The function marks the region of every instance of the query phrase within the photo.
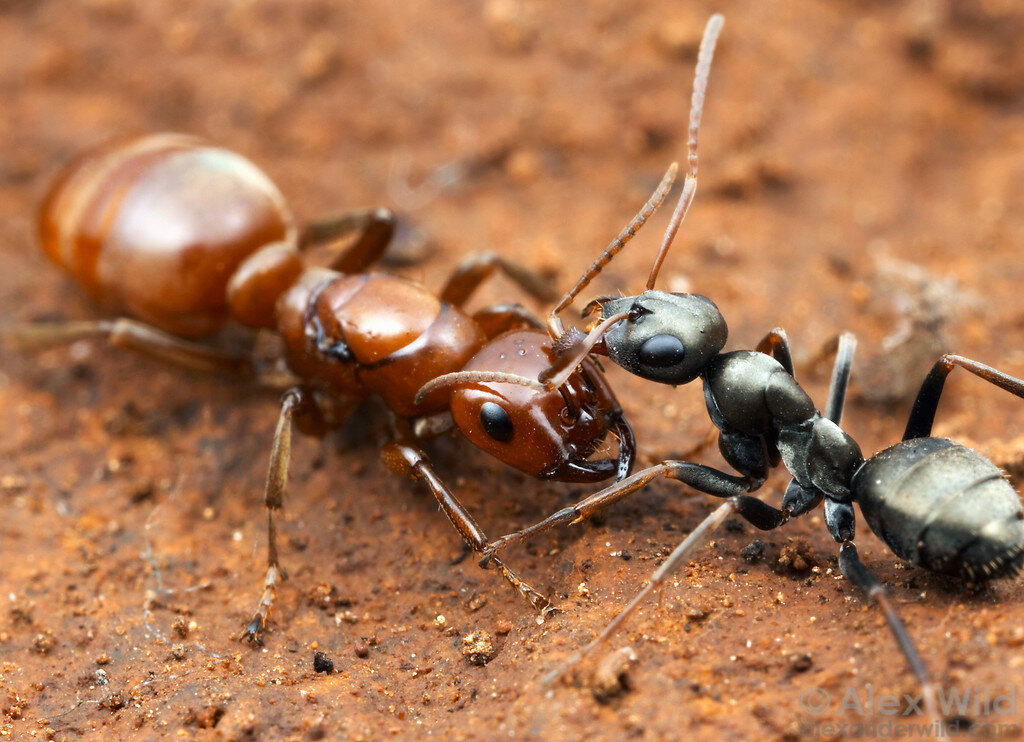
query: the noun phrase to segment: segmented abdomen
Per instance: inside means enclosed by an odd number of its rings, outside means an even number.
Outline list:
[[[900,442],[866,461],[853,477],[853,494],[872,530],[900,557],[935,572],[958,575],[973,582],[1018,573],[1024,558],[1024,520],[1020,500],[1000,469],[976,452],[946,439],[920,438]]]
[[[227,318],[226,284],[241,260],[267,243],[296,238],[293,218],[276,186],[254,165],[236,153],[204,144],[196,138],[173,134],[156,134],[87,152],[65,169],[43,203],[38,226],[44,253],[70,272],[96,300],[112,311],[141,319],[178,335],[194,337],[214,332]]]

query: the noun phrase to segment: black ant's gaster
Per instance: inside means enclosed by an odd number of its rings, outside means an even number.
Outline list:
[[[497,269],[537,299],[554,299],[548,283],[516,263],[491,254],[469,259],[458,268],[438,295],[399,276],[368,272],[390,241],[395,220],[386,209],[370,209],[298,227],[280,192],[264,174],[241,156],[190,137],[163,133],[89,152],[66,169],[46,198],[39,221],[43,250],[119,319],[28,324],[6,328],[1,335],[23,345],[65,342],[92,336],[192,369],[241,374],[261,383],[282,383],[281,374],[246,355],[236,355],[203,342],[230,319],[250,328],[277,332],[284,344],[284,394],[272,446],[264,499],[268,518],[268,558],[263,593],[243,636],[260,642],[282,573],[277,546],[275,514],[282,508],[290,458],[292,427],[317,436],[343,421],[361,400],[377,394],[391,410],[393,437],[381,453],[389,469],[424,483],[465,542],[480,553],[488,540],[484,531],[435,471],[422,447],[424,440],[455,427],[483,451],[536,478],[585,483],[627,476],[635,454],[632,432],[613,393],[594,362],[574,363],[558,380],[540,384],[534,379],[556,360],[551,347],[555,338],[519,304],[499,304],[468,315],[462,307],[479,284]],[[325,268],[309,265],[302,250],[352,234],[357,238]],[[539,611],[547,610],[548,601],[501,563],[493,560],[509,583]],[[619,440],[616,457],[600,453],[609,434]]]
[[[841,337],[824,415],[796,382],[786,334],[775,329],[752,351],[721,352],[727,337],[726,322],[712,300],[695,294],[665,293],[654,288],[659,269],[692,200],[697,179],[697,135],[712,52],[723,19],[715,15],[709,22],[699,56],[689,130],[689,172],[645,290],[641,295],[597,300],[589,309],[599,308],[602,321],[586,338],[576,331],[564,333],[556,346],[568,357],[581,358],[588,352],[604,355],[629,372],[646,379],[675,386],[701,379],[709,417],[719,431],[719,450],[738,475],[688,461],[667,461],[640,471],[530,527],[489,543],[486,554],[558,524],[578,522],[609,506],[657,478],[671,478],[727,501],[709,515],[675,550],[636,597],[598,637],[549,676],[555,678],[607,639],[646,597],[680,566],[714,528],[733,512],[763,531],[774,529],[824,503],[824,523],[839,547],[839,564],[844,576],[879,604],[907,662],[920,683],[927,712],[939,721],[935,689],[925,665],[882,587],[860,560],[854,543],[856,503],[872,531],[900,557],[923,568],[974,582],[1016,575],[1024,563],[1024,513],[1019,499],[999,468],[974,451],[949,440],[931,437],[932,423],[947,374],[956,366],[1023,398],[1024,382],[968,358],[944,355],[924,381],[910,415],[902,441],[865,460],[857,443],[839,426],[855,343],[851,334]],[[792,476],[779,510],[747,494],[763,486],[770,469],[782,463]],[[620,240],[604,252],[559,306],[564,308],[623,246]]]

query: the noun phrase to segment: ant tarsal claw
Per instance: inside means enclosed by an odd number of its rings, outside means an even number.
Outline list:
[[[239,638],[257,646],[263,646],[263,634],[266,623],[262,616],[256,615],[245,628]]]

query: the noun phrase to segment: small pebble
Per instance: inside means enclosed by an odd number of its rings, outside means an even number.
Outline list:
[[[472,664],[482,666],[491,661],[496,655],[498,650],[493,637],[486,631],[479,630],[463,636],[462,641],[462,654]]]
[[[313,666],[315,672],[329,674],[333,673],[334,669],[334,661],[322,651],[314,651]]]

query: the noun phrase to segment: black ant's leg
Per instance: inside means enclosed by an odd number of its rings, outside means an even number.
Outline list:
[[[856,337],[851,333],[843,333],[837,340],[835,358],[824,417],[838,425],[842,416],[856,345]],[[796,517],[816,508],[823,498],[823,493],[815,488],[802,486],[792,478],[787,487],[783,501],[783,507]],[[835,524],[835,534],[846,528],[845,522],[852,517],[852,509],[847,505],[842,508],[843,512],[833,512],[837,504],[830,501],[826,505],[826,520],[830,525],[830,532]],[[843,520],[842,527],[838,525]]]
[[[887,624],[920,686],[926,712],[938,729],[941,729],[941,718],[937,701],[935,685],[906,628],[889,599],[887,592],[882,584],[872,575],[861,561],[854,543],[849,539],[842,543],[839,553],[839,566],[846,579],[856,586],[870,599],[877,603],[884,613]]]
[[[473,319],[483,330],[488,338],[494,338],[506,331],[521,328],[529,328],[544,329],[544,324],[524,307],[518,304],[510,303],[503,303],[489,306],[482,309],[473,314]]]
[[[685,461],[666,461],[637,472],[571,506],[564,508],[541,521],[524,529],[503,536],[487,544],[484,550],[483,564],[493,557],[493,553],[513,543],[521,541],[561,524],[576,523],[610,506],[643,487],[653,480],[662,477],[679,481],[705,493],[720,497],[732,497],[756,489],[760,482],[747,477],[737,477],[707,466]]]
[[[352,274],[364,272],[382,257],[395,232],[396,222],[394,215],[388,209],[379,208],[350,212],[304,224],[299,241],[299,249],[328,244],[358,231],[357,239],[330,262],[330,269]]]
[[[844,576],[880,606],[884,613],[887,623],[909,666],[921,686],[925,710],[935,722],[940,722],[934,684],[903,623],[889,600],[884,586],[872,575],[861,561],[853,541],[855,525],[855,519],[852,504],[827,500],[825,504],[825,518],[828,529],[835,540],[841,543],[839,554],[839,566]],[[838,424],[841,418],[856,342],[852,334],[844,333],[839,339],[825,416]],[[941,393],[941,380],[938,387]]]
[[[838,425],[841,421],[856,347],[856,337],[851,333],[843,333],[838,340],[835,359],[824,413],[825,417]]]
[[[126,317],[110,320],[95,320],[29,323],[0,328],[0,340],[6,340],[21,348],[41,347],[92,338],[105,338],[112,346],[132,350],[162,361],[193,370],[204,372],[250,375],[254,373],[250,357],[233,354],[178,337],[153,326]]]
[[[275,511],[282,509],[290,462],[293,423],[304,432],[319,434],[326,432],[327,426],[310,392],[302,387],[295,387],[285,392],[282,398],[281,409],[273,441],[265,488],[264,502],[267,511],[268,533],[267,570],[264,582],[264,590],[252,619],[243,630],[241,637],[262,645],[262,634],[275,598],[276,587],[286,576],[280,566],[277,542]]]
[[[779,527],[788,520],[788,513],[774,508],[753,497],[744,495],[730,498],[711,513],[678,545],[652,575],[647,585],[639,591],[625,608],[587,645],[546,676],[542,682],[550,683],[578,663],[587,655],[613,635],[629,616],[656,590],[660,588],[664,581],[682,566],[690,556],[730,514],[736,513],[761,530],[769,530]]]
[[[399,430],[400,440],[389,443],[382,449],[382,457],[386,465],[395,473],[423,482],[435,497],[440,507],[468,546],[478,553],[483,553],[488,537],[466,508],[439,478],[430,463],[424,452],[410,442],[411,438]],[[499,560],[493,557],[489,562],[497,567],[507,582],[514,588],[539,612],[543,615],[550,611],[550,603],[545,597],[521,579]]]
[[[481,283],[498,271],[532,297],[545,303],[553,302],[559,295],[550,279],[527,267],[496,254],[488,252],[470,256],[460,264],[449,278],[439,295],[442,301],[460,307],[465,303]]]
[[[777,359],[791,376],[795,376],[794,366],[788,337],[784,329],[780,327],[775,327],[756,346],[756,351],[772,356]]]
[[[958,366],[995,385],[1019,397],[1024,398],[1024,381],[1008,375],[988,366],[961,356],[946,354],[937,361],[923,383],[916,398],[904,433],[903,440],[930,436],[934,419],[946,378],[954,367]]]

